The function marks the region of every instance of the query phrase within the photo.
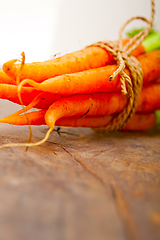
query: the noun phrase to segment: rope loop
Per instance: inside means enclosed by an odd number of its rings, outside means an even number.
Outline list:
[[[144,39],[149,33],[153,24],[155,11],[155,5],[154,0],[151,0],[151,8],[152,6],[151,15],[150,21],[143,17],[138,16],[130,18],[129,20],[124,23],[119,32],[119,41],[115,42],[111,41],[104,41],[95,43],[90,46],[98,46],[104,49],[113,55],[118,67],[116,71],[111,75],[109,81],[113,81],[117,75],[120,75],[121,86],[121,90],[122,94],[128,98],[128,103],[126,107],[114,120],[104,127],[96,130],[106,132],[112,131],[116,131],[122,128],[132,117],[135,113],[137,105],[141,91],[143,83],[143,75],[142,68],[139,62],[135,57],[131,55],[131,52],[137,48],[141,44]],[[139,19],[147,23],[147,27],[141,31],[132,38],[123,46],[122,40],[122,34],[125,27],[129,23],[135,19]],[[124,71],[126,67],[130,70],[131,77],[127,75]]]

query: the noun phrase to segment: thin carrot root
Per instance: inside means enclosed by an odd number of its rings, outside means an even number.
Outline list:
[[[21,58],[20,62],[21,60],[20,68],[17,75],[16,80],[17,87],[19,85],[22,72],[25,62],[25,54],[23,51],[21,54]],[[20,98],[21,98],[21,97],[20,96]]]
[[[0,149],[10,147],[28,147],[26,148],[31,147],[33,147],[41,145],[45,143],[48,139],[50,135],[54,128],[52,128],[50,127],[45,136],[42,140],[34,143],[28,142],[30,143],[17,143],[5,144],[0,146]]]
[[[31,123],[30,120],[29,114],[31,114],[26,112],[28,111],[39,103],[41,95],[41,94],[36,97],[35,98],[29,105],[22,109],[12,114],[7,117],[1,118],[0,121],[2,123],[7,123],[12,124],[21,125],[22,119],[23,117],[23,121],[25,124],[23,125],[28,125],[29,122],[30,122],[31,126],[32,125],[32,121]],[[24,112],[27,113],[27,119],[26,117],[24,113]],[[45,112],[47,111],[43,110],[41,110]],[[22,114],[24,115],[19,115]],[[29,118],[29,121],[28,120]]]
[[[19,115],[24,113],[28,113],[26,112],[28,111],[32,108],[33,108],[40,102],[41,98],[41,97],[43,93],[40,94],[34,98],[32,102],[28,105],[22,109],[16,112],[9,116],[11,117]]]
[[[25,113],[25,108],[23,103],[20,91],[17,91],[19,101],[20,101],[24,115],[25,115],[26,119],[28,122],[28,123],[30,134],[29,138],[28,143],[30,143],[32,138],[32,131],[29,119],[26,112]],[[16,82],[17,86],[19,86],[21,74],[25,63],[25,53],[23,52],[22,51],[21,56],[22,57],[21,62],[20,68],[19,70],[16,78]],[[28,148],[27,146],[26,150],[26,152]]]

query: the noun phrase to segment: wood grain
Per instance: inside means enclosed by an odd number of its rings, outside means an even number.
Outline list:
[[[160,240],[160,234],[160,127],[156,126],[155,128],[147,132],[139,133],[121,132],[105,134],[99,134],[90,129],[78,128],[61,128],[61,132],[60,136],[55,132],[52,133],[48,141],[40,147],[29,148],[26,153],[24,148],[8,148],[0,150],[0,239],[7,240],[54,240],[143,240]],[[0,144],[12,142],[26,142],[28,139],[29,132],[27,127],[17,127],[4,124],[0,124]],[[44,137],[47,127],[33,127],[33,141],[37,141]],[[5,106],[1,112],[1,116],[7,114]]]

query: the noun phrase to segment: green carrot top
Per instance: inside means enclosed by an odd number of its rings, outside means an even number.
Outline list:
[[[143,45],[145,48],[146,52],[148,52],[156,49],[160,49],[160,32],[157,31],[153,28],[152,28],[149,34],[143,41]],[[137,34],[142,30],[144,29],[142,28],[138,28],[140,29],[134,29],[130,31],[129,31],[126,33],[128,37],[133,37]]]

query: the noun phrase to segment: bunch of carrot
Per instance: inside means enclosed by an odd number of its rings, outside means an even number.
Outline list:
[[[55,125],[60,126],[85,127],[96,128],[104,127],[118,115],[127,105],[128,99],[122,95],[121,90],[120,78],[118,75],[114,81],[109,81],[110,76],[113,74],[117,67],[112,55],[102,48],[94,46],[90,46],[79,51],[68,54],[61,57],[42,62],[26,63],[22,66],[21,64],[17,64],[17,59],[6,62],[3,66],[3,70],[0,71],[0,98],[9,100],[15,103],[19,104],[23,103],[26,107],[19,111],[11,115],[0,120],[0,122],[18,125],[41,125],[45,124],[49,126],[49,130],[45,138],[41,141],[37,143],[26,143],[25,146],[32,146],[41,144],[46,140],[53,129]],[[143,73],[143,87],[135,114],[131,120],[124,126],[122,130],[129,130],[133,131],[150,129],[155,125],[156,121],[155,111],[160,109],[160,50],[153,50],[147,53],[147,49],[143,43],[135,50],[132,53],[139,61],[142,67]],[[30,113],[23,114],[32,108],[38,108]],[[130,74],[128,69],[124,69],[129,76]],[[126,38],[124,45],[128,40]]]

